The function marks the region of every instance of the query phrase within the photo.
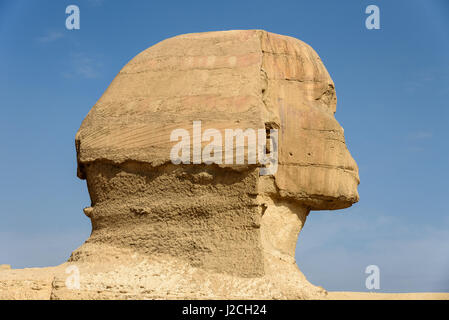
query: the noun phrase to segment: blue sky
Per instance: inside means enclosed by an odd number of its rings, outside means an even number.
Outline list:
[[[168,37],[191,32],[237,29],[260,29],[296,37],[310,44],[320,55],[336,85],[338,100],[336,117],[345,129],[347,144],[360,169],[360,202],[349,209],[331,212],[312,212],[299,239],[296,258],[301,269],[311,282],[331,290],[350,290],[365,291],[365,267],[372,264],[380,266],[382,292],[414,291],[449,291],[449,216],[447,207],[449,172],[448,129],[449,119],[449,1],[278,1],[274,2],[246,1],[0,1],[0,167],[0,264],[7,263],[17,268],[60,264],[90,235],[90,223],[81,210],[90,204],[85,182],[76,178],[75,134],[83,119],[122,67],[139,52]],[[65,7],[70,4],[78,5],[81,12],[81,30],[65,29]],[[380,7],[381,30],[367,30],[365,9],[370,3]]]

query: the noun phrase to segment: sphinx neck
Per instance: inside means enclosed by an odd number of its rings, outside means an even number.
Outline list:
[[[275,201],[265,198],[264,204],[266,205],[266,209],[261,219],[261,239],[265,254],[269,257],[276,257],[288,262],[295,262],[295,251],[299,235],[305,223],[310,210],[296,202],[284,200]]]
[[[284,201],[276,201],[258,196],[258,169],[252,169],[242,172],[238,172],[210,166],[192,166],[187,168],[180,166],[168,165],[155,168],[139,163],[131,163],[119,166],[99,162],[85,166],[89,191],[92,202],[92,209],[86,210],[92,222],[92,233],[87,243],[106,248],[115,248],[129,252],[134,252],[152,257],[169,257],[189,264],[193,267],[220,273],[224,273],[247,277],[260,277],[267,273],[267,267],[273,257],[292,264],[298,235],[305,222],[308,210],[292,202]]]

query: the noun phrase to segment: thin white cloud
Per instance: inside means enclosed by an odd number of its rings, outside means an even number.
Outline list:
[[[71,68],[67,71],[62,74],[66,78],[72,78],[79,77],[87,79],[92,79],[100,77],[101,73],[101,69],[102,65],[99,59],[95,59],[89,56],[84,53],[77,53],[71,54],[69,59]]]
[[[40,43],[48,43],[56,41],[64,37],[64,35],[62,32],[50,31],[49,33],[48,31],[46,35],[40,36],[36,38],[36,41]]]
[[[432,132],[428,131],[418,131],[410,134],[409,137],[414,140],[420,140],[432,138],[433,135]]]
[[[447,86],[441,85],[443,83],[447,83],[449,79],[449,68],[446,66],[440,66],[437,68],[434,67],[430,68],[426,68],[419,70],[412,71],[407,77],[408,80],[404,81],[403,86],[404,90],[409,94],[413,94],[417,93],[421,91],[428,92],[430,89],[434,95],[436,93],[444,95],[448,93],[449,91]]]

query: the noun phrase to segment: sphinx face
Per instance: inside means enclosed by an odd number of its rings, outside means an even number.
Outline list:
[[[282,102],[280,109],[279,160],[278,170],[275,176],[275,180],[281,196],[299,200],[312,210],[330,210],[348,207],[359,200],[357,189],[359,183],[358,168],[345,143],[344,131],[331,112],[325,107],[314,106],[313,103],[308,104],[294,105]]]
[[[298,200],[313,210],[338,209],[347,207],[358,201],[357,187],[359,183],[358,169],[345,144],[344,131],[334,117],[337,102],[334,83],[317,53],[308,45],[297,39],[264,32],[261,38],[262,55],[262,68],[265,80],[263,99],[270,121],[279,124],[279,167],[274,179],[281,196]]]

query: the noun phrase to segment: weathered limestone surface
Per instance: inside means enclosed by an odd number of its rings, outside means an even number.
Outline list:
[[[326,291],[309,283],[296,265],[294,254],[298,236],[310,211],[347,208],[357,201],[358,169],[345,144],[343,130],[334,117],[336,106],[335,87],[321,60],[311,47],[299,40],[258,30],[214,32],[182,35],[161,42],[137,55],[120,72],[83,122],[76,136],[79,178],[86,179],[92,204],[83,211],[92,220],[92,235],[82,246],[73,252],[67,264],[52,268],[21,270],[0,270],[0,298],[105,299],[225,298],[246,299],[295,299],[326,298]],[[170,151],[174,143],[169,140],[173,129],[183,128],[191,132],[193,121],[202,121],[202,129],[261,129],[274,128],[279,130],[279,168],[274,176],[259,176],[260,165],[171,164]],[[80,289],[70,290],[64,285],[68,275],[63,271],[69,265],[76,265],[80,271]]]

